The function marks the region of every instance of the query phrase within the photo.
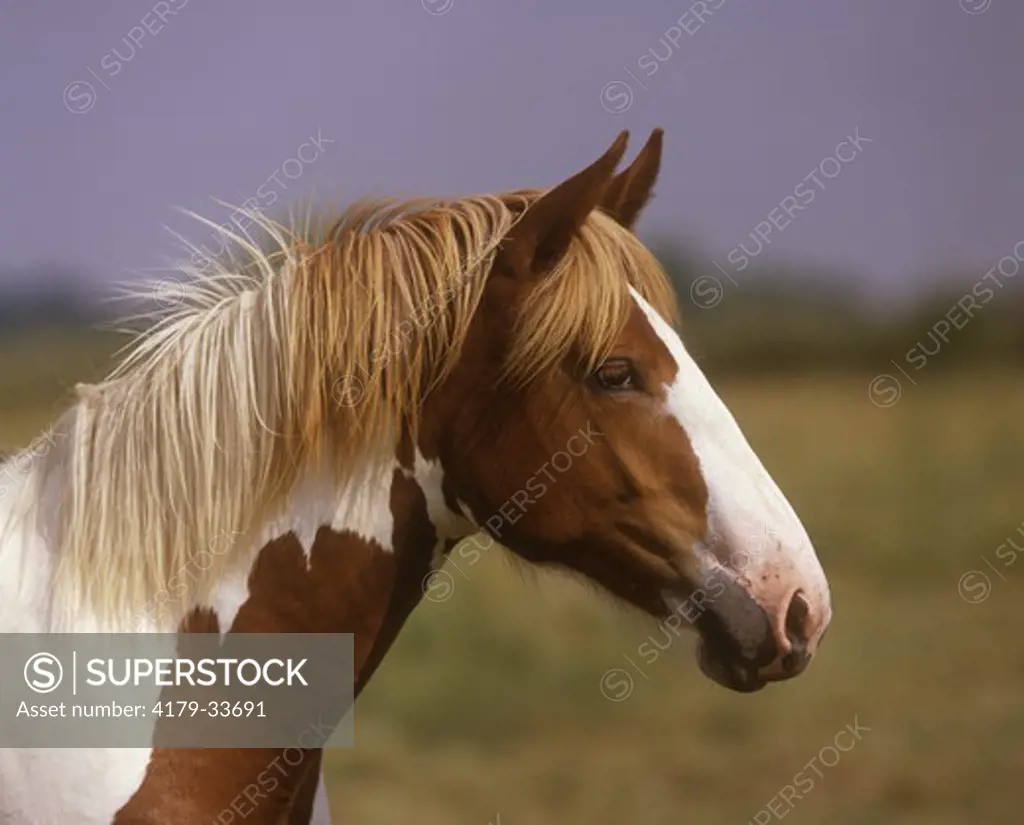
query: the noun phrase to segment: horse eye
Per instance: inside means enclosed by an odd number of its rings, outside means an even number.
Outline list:
[[[594,375],[594,380],[599,389],[608,392],[621,392],[638,388],[638,383],[632,363],[626,359],[615,359],[604,362],[597,370]]]

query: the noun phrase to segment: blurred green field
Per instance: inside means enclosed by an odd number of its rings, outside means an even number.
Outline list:
[[[447,566],[456,585],[450,600],[423,603],[356,708],[356,749],[329,753],[327,771],[333,806],[346,823],[413,821],[421,825],[548,823],[766,823],[778,819],[818,825],[938,825],[1024,822],[1024,646],[1018,640],[1024,617],[1024,563],[1008,566],[994,552],[1009,536],[1024,548],[1024,381],[1017,371],[923,372],[895,406],[884,410],[868,401],[870,373],[833,376],[823,373],[715,381],[757,451],[801,514],[832,582],[836,617],[819,659],[802,677],[752,695],[736,695],[708,682],[694,667],[691,638],[681,637],[649,665],[635,651],[656,628],[571,578],[535,573],[492,552],[473,565]],[[24,442],[45,425],[73,380],[95,377],[104,362],[95,349],[49,338],[34,348],[0,352],[0,449]],[[613,667],[632,673],[635,688],[626,700],[612,703],[600,692],[601,675]],[[959,578],[971,569],[987,572],[992,585],[986,599],[971,604],[958,593]],[[826,748],[856,719],[864,732],[856,746],[836,758]],[[782,804],[776,795],[802,770],[815,784],[797,800]],[[967,596],[983,595],[974,578]]]

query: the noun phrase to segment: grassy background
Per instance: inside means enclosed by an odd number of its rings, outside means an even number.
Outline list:
[[[869,372],[822,372],[715,380],[755,448],[804,519],[832,582],[836,616],[817,663],[800,679],[743,697],[708,682],[694,667],[691,638],[680,637],[650,665],[635,654],[655,628],[576,581],[511,565],[496,551],[452,573],[456,588],[447,602],[422,604],[356,709],[357,748],[329,753],[326,768],[333,805],[347,823],[412,821],[424,825],[547,823],[747,823],[854,719],[870,731],[831,768],[819,762],[813,788],[791,806],[776,801],[776,811],[792,823],[938,825],[1023,822],[1024,727],[1023,562],[1006,568],[994,550],[1010,536],[1024,548],[1024,384],[1018,371],[995,369],[923,372],[891,409],[876,408],[868,399]],[[47,333],[0,349],[0,449],[25,443],[49,421],[72,382],[97,377],[106,365],[106,343]],[[626,700],[613,704],[600,693],[601,675],[613,667],[631,671],[636,687]],[[988,599],[970,604],[958,594],[958,580],[968,570],[987,571],[993,585]]]

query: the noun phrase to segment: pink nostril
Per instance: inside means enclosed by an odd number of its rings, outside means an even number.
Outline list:
[[[785,628],[787,637],[794,646],[805,646],[808,639],[808,620],[810,612],[810,608],[801,591],[797,590],[794,595],[788,608],[785,621]]]
[[[773,624],[773,635],[775,643],[775,659],[758,671],[758,676],[767,682],[793,677],[804,671],[810,662],[824,627],[828,622],[829,614],[827,608],[824,616],[812,612],[811,603],[802,591],[796,590],[785,607],[785,613],[777,612]]]
[[[782,657],[781,664],[783,671],[788,674],[794,674],[802,670],[809,661],[809,655],[807,650],[809,607],[801,592],[797,591],[794,595],[787,610],[785,622],[785,634],[789,649]]]

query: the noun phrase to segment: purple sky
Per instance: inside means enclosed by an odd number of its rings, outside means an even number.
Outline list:
[[[1017,0],[736,0],[617,2],[606,0],[256,0],[60,3],[0,0],[0,143],[2,147],[0,271],[66,261],[101,279],[119,280],[161,263],[176,247],[164,223],[203,243],[209,233],[173,211],[188,207],[221,222],[228,213],[213,198],[239,203],[263,188],[264,204],[274,191],[278,207],[375,193],[456,194],[555,183],[601,153],[622,127],[632,129],[634,152],[654,125],[666,126],[666,154],[659,193],[642,226],[643,236],[693,240],[720,263],[761,222],[855,129],[871,141],[825,185],[784,230],[775,230],[759,262],[789,259],[841,266],[901,292],[922,269],[938,265],[965,266],[981,275],[1024,236],[1024,83],[1024,5]],[[303,150],[309,164],[281,166],[318,132],[333,144]]]

